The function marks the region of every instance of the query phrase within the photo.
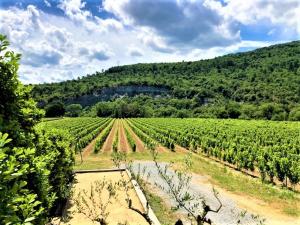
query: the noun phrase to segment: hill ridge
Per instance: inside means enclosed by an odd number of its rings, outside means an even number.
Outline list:
[[[123,101],[127,103],[144,103],[156,112],[150,112],[150,116],[197,116],[227,118],[239,118],[242,113],[239,109],[237,115],[231,115],[227,108],[251,107],[246,110],[259,111],[259,107],[265,106],[268,115],[244,115],[243,118],[258,118],[284,120],[289,118],[291,112],[299,107],[300,99],[300,40],[261,48],[247,52],[231,54],[214,58],[190,62],[164,63],[143,63],[111,67],[102,73],[98,72],[78,79],[58,83],[34,85],[32,93],[42,108],[54,102],[60,101],[67,104],[76,103],[92,107],[97,101],[87,104],[78,100],[83,96],[87,99],[97,93],[101,93],[102,88],[115,88],[119,86],[145,86],[165,88],[169,89],[168,94],[159,97],[137,92],[136,95],[116,95],[104,101]],[[176,110],[175,114],[165,111]]]

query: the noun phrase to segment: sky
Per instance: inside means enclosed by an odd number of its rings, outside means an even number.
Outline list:
[[[212,58],[226,54],[250,50],[271,45],[300,39],[300,0],[14,0],[0,0],[0,33],[7,36],[11,44],[10,49],[22,54],[19,71],[20,80],[25,84],[34,83],[47,83],[73,79],[107,69],[113,66],[140,63],[190,61]]]

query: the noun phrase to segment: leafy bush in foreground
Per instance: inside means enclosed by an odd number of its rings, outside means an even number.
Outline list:
[[[25,223],[30,224],[45,224],[49,218],[55,215],[56,211],[68,197],[73,177],[72,168],[74,161],[74,155],[73,151],[70,147],[69,137],[59,130],[53,130],[49,131],[38,131],[38,138],[39,142],[36,148],[6,147],[11,140],[7,138],[9,135],[0,133],[0,218],[0,224],[21,224]]]
[[[74,161],[74,151],[71,147],[71,139],[69,135],[62,131],[51,129],[44,130],[35,126],[40,120],[43,115],[43,111],[36,108],[36,104],[31,97],[29,88],[22,85],[18,79],[18,64],[20,55],[6,49],[9,44],[5,36],[0,34],[0,224],[24,224],[28,225],[33,224],[37,225],[44,224],[54,215],[61,204],[69,195],[70,186],[73,179],[72,168]]]

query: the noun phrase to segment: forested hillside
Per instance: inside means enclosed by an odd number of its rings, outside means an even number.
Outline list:
[[[280,120],[300,120],[300,41],[296,41],[255,50],[244,53],[232,54],[212,59],[193,62],[161,63],[141,64],[113,67],[103,72],[97,72],[79,79],[57,83],[35,85],[32,92],[40,107],[45,108],[49,116],[62,115],[70,104],[80,104],[84,109],[77,115],[91,115],[125,117],[144,116],[199,117],[238,118],[250,119],[248,118]]]

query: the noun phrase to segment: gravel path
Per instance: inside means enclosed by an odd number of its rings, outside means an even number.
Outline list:
[[[221,201],[223,205],[219,213],[213,213],[211,212],[207,214],[207,218],[210,218],[214,224],[226,225],[237,224],[238,218],[238,214],[244,211],[243,209],[239,208],[235,201],[226,196],[222,194],[219,196]],[[145,179],[148,172],[151,174],[148,179],[148,182],[153,186],[161,185],[164,189],[163,191],[161,188],[155,188],[159,196],[166,200],[166,204],[175,207],[176,205],[174,200],[170,198],[167,192],[168,187],[164,181],[159,175],[156,167],[154,162],[146,161],[135,161],[133,164],[133,170],[136,174],[140,165],[140,168],[146,167],[146,172]],[[193,174],[191,182],[189,186],[189,193],[196,196],[201,196],[205,199],[207,204],[213,209],[215,209],[220,205],[216,199],[213,194],[212,187],[207,181],[207,177],[195,174]],[[242,224],[255,224],[254,220],[251,217],[250,213],[247,213],[244,218],[241,219]],[[179,210],[178,213],[186,215],[185,210]],[[170,170],[170,174],[174,174],[174,171]],[[199,209],[200,211],[202,205],[200,203]],[[164,163],[160,163],[160,165],[167,165]]]

